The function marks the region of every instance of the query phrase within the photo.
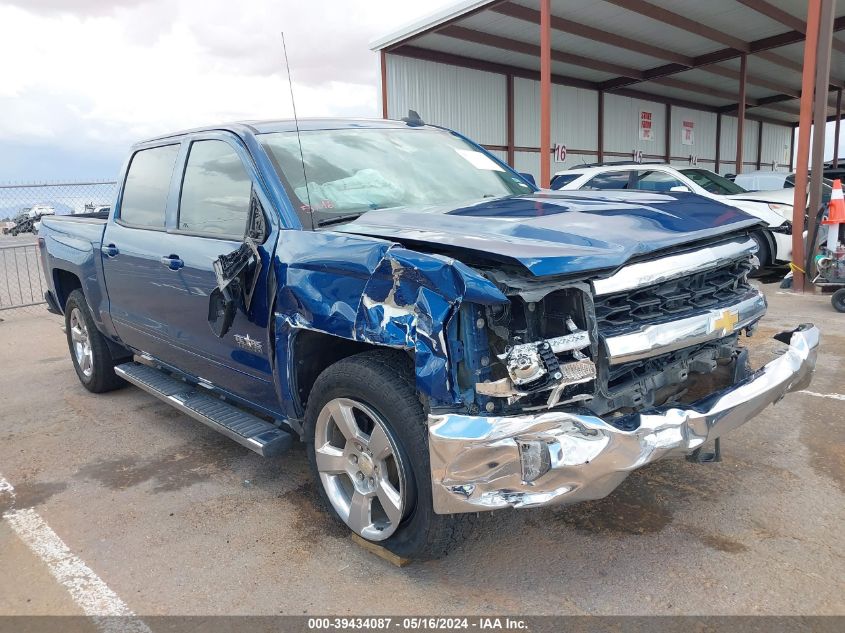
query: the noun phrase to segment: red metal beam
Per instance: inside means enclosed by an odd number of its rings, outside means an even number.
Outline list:
[[[517,77],[535,80],[540,80],[540,73],[534,70],[467,57],[413,46],[404,46],[389,52],[393,54],[438,63],[505,75],[510,74]],[[552,74],[552,80],[554,84],[597,90],[599,86],[595,83],[587,80],[556,74]]]
[[[599,163],[604,161],[604,91],[598,91],[597,96],[598,100],[597,115],[598,120],[597,135],[597,159]]]
[[[746,79],[748,84],[762,87],[793,98],[800,98],[800,90],[792,88],[782,84],[755,75],[747,74]],[[732,79],[738,81],[740,77],[739,71],[714,64],[702,67],[701,70],[722,77]]]
[[[541,54],[541,46],[522,41],[478,31],[460,26],[452,25],[439,30],[437,34],[460,40],[536,57]],[[550,50],[551,59],[559,62],[607,73],[639,79],[642,73],[635,69],[558,50]]]
[[[717,112],[716,119],[716,131],[715,148],[714,171],[718,173],[720,165],[721,137],[722,114]]]
[[[553,30],[564,32],[612,46],[628,50],[685,66],[691,66],[693,62],[692,58],[664,48],[646,43],[640,40],[626,37],[618,34],[575,22],[559,16],[551,15],[551,26]],[[492,11],[523,21],[539,24],[540,20],[540,11],[510,2],[505,2],[492,8]]]
[[[513,169],[515,160],[515,115],[514,92],[514,78],[511,73],[506,76],[506,119],[507,155],[507,162]]]
[[[388,116],[388,105],[387,96],[388,92],[387,87],[387,76],[386,53],[384,50],[380,50],[381,83],[382,117],[387,120]]]
[[[747,48],[748,52],[768,61],[799,72],[801,71],[801,65],[769,50],[804,41],[804,33],[793,30],[747,43],[743,48]],[[695,57],[691,67],[684,66],[679,64],[668,64],[642,71],[643,81],[675,74],[693,68],[698,68],[740,57],[742,50],[731,46]],[[600,88],[609,90],[634,84],[638,81],[628,77],[620,76],[600,83]],[[833,31],[839,31],[845,29],[845,16],[840,16],[833,21]],[[688,25],[687,31],[700,34],[699,29],[687,23],[684,17],[682,22]],[[641,0],[604,0],[615,4],[631,2],[637,2]],[[836,78],[831,81],[835,88],[843,84],[840,79]]]
[[[742,173],[743,159],[744,131],[744,125],[746,102],[746,87],[747,55],[743,54],[740,59],[740,81],[738,102],[737,119],[736,159],[735,172],[737,174]]]
[[[540,164],[540,187],[549,189],[551,174],[551,24],[551,15],[550,0],[541,0],[540,41]]]
[[[806,34],[806,25],[803,20],[782,9],[773,5],[766,0],[737,0],[737,1],[762,14],[795,30]],[[832,41],[832,48],[841,52],[845,52],[845,43],[838,41],[834,38]]]
[[[805,276],[804,271],[804,250],[803,229],[807,196],[808,164],[814,87],[815,81],[814,72],[815,68],[821,7],[821,0],[808,0],[807,33],[804,49],[804,63],[802,77],[802,93],[799,120],[798,146],[795,173],[793,209],[792,258],[794,264],[793,269],[793,289],[799,292],[803,292]]]
[[[705,25],[700,22],[673,12],[643,0],[604,0],[632,12],[640,14],[673,27],[698,35],[702,37],[722,44],[728,47],[746,53],[751,51],[748,42],[742,40]]]
[[[814,97],[813,130],[809,186],[809,213],[811,218],[815,218],[817,212],[822,205],[822,188],[827,108],[827,90],[817,90]],[[815,70],[815,86],[825,86],[829,79],[832,49],[832,25],[836,0],[821,0],[821,4]],[[816,266],[814,255],[816,250],[818,225],[810,221],[805,246],[805,258],[807,266],[804,278],[804,292],[812,292]]]
[[[790,138],[789,161],[789,172],[793,171],[794,158],[795,152],[795,138],[796,126],[792,126],[791,131]]]
[[[727,100],[731,100],[735,97],[734,93],[729,92],[698,84],[678,79],[667,77],[651,80],[651,83],[693,92]],[[757,100],[746,96],[746,105],[757,106]]]
[[[778,7],[765,0],[736,0],[740,3],[794,30],[806,33],[806,25],[803,20]]]

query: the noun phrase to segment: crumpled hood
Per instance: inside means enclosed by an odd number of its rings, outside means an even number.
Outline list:
[[[617,268],[633,257],[732,232],[758,224],[759,220],[735,208],[691,193],[609,192],[541,192],[529,195],[478,201],[462,205],[415,207],[369,211],[350,223],[337,227],[338,231],[395,240],[414,248],[427,245],[459,256],[462,251],[475,256],[523,266],[535,276],[558,275]]]

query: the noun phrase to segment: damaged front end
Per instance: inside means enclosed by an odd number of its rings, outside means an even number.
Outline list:
[[[466,410],[434,411],[430,417],[430,442],[435,511],[445,513],[579,501],[607,495],[631,470],[669,453],[692,453],[709,440],[753,417],[764,407],[810,381],[819,331],[806,325],[791,335],[791,346],[787,353],[750,377],[741,335],[751,335],[766,309],[765,297],[747,281],[753,265],[753,241],[742,236],[690,251],[631,264],[606,277],[551,282],[499,269],[486,271],[510,302],[483,306],[464,303],[459,312],[461,352],[458,379]]]

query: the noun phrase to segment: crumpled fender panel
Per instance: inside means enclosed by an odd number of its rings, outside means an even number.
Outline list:
[[[449,363],[449,352],[455,349],[449,333],[449,322],[463,300],[485,305],[509,302],[494,284],[466,265],[447,257],[416,252],[390,242],[369,238],[332,233],[283,231],[276,252],[275,262],[278,287],[275,316],[276,334],[276,356],[280,402],[290,417],[299,417],[293,397],[293,374],[292,341],[296,330],[311,330],[370,344],[414,351],[418,389],[430,398],[433,404],[452,405],[460,401],[455,382],[455,363]]]

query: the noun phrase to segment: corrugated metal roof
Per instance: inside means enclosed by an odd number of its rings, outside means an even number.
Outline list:
[[[803,48],[799,29],[806,18],[807,0],[765,0],[774,10],[769,15],[765,3],[757,9],[735,0],[552,0],[552,44],[553,56],[552,71],[563,81],[607,91],[632,90],[699,105],[705,110],[735,105],[739,90],[739,57],[750,43],[776,37],[778,45],[749,52],[747,94],[752,103],[759,99],[776,101],[769,106],[750,106],[747,113],[769,117],[777,121],[797,122]],[[370,48],[455,64],[481,68],[485,63],[514,69],[516,75],[539,72],[539,34],[538,21],[540,0],[464,0],[425,19],[414,22],[372,42]],[[833,46],[830,83],[845,87],[845,53]],[[696,66],[696,58],[725,50],[727,58],[713,65],[683,69],[687,66]],[[838,3],[836,18],[845,17],[845,2]],[[649,71],[667,80],[649,80]],[[845,18],[841,19],[835,28],[845,28]]]

